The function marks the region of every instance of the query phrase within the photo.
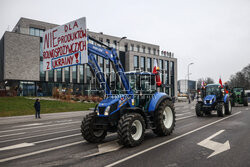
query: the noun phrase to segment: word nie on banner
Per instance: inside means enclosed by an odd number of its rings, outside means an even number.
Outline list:
[[[44,71],[48,70],[61,68],[75,65],[87,63],[88,62],[87,49],[87,36],[86,23],[86,19],[85,17],[60,26],[56,27],[52,29],[45,31],[43,38],[43,69]]]

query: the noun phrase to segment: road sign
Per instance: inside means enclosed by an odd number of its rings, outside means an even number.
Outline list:
[[[88,61],[87,50],[87,37],[86,22],[86,18],[84,17],[79,19],[55,28],[45,31],[43,38],[43,69],[44,71],[54,69],[66,67],[81,64],[87,63]]]
[[[214,151],[212,154],[207,157],[208,158],[209,158],[220,153],[230,149],[230,145],[228,139],[225,143],[221,143],[213,141],[211,139],[225,131],[226,130],[221,130],[216,133],[212,135],[204,140],[198,143],[198,145],[205,147]]]

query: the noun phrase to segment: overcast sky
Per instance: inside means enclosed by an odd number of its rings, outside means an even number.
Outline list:
[[[194,63],[190,68],[190,79],[196,80],[199,78],[212,77],[217,83],[221,75],[223,82],[229,79],[230,75],[234,74],[250,63],[250,0],[150,0],[84,0],[0,0],[0,38],[7,29],[12,30],[15,25],[21,17],[29,18],[57,24],[63,24],[82,17],[87,17],[87,27],[92,31],[99,32],[120,37],[125,36],[131,39],[145,42],[160,45],[161,50],[173,51],[178,61],[178,79],[184,79],[187,75],[187,65],[192,62]]]

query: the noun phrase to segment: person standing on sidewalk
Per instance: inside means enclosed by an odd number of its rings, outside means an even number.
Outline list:
[[[40,115],[40,100],[38,99],[37,98],[35,104],[34,102],[34,107],[36,111],[35,116],[37,120],[37,118],[41,118]]]

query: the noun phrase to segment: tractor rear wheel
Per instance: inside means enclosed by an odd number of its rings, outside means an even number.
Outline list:
[[[227,115],[231,115],[232,109],[231,100],[228,99],[228,100],[225,107],[225,114]]]
[[[196,114],[198,117],[202,117],[203,115],[202,107],[202,103],[197,103],[195,108],[196,112]]]
[[[218,105],[217,108],[217,113],[218,117],[223,117],[225,114],[225,106],[224,102],[221,102],[216,105]]]
[[[155,112],[154,119],[155,129],[153,129],[153,131],[156,135],[161,136],[163,136],[170,135],[174,129],[175,125],[175,111],[174,106],[172,102],[168,100],[164,100],[166,101],[163,101]]]
[[[124,114],[121,118],[118,123],[118,130],[117,130],[119,142],[124,145],[129,147],[133,147],[141,144],[144,138],[145,127],[145,123],[143,118],[140,114],[136,113],[127,113],[129,114]]]
[[[248,101],[247,97],[244,97],[243,101],[244,99],[244,106],[248,106]]]
[[[83,118],[83,119],[81,127],[81,131],[83,138],[89,142],[93,143],[97,143],[103,141],[107,134],[107,132],[106,130],[98,129],[93,129],[93,125],[94,121],[95,113],[91,113],[87,115]]]

